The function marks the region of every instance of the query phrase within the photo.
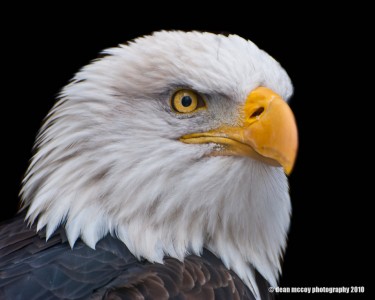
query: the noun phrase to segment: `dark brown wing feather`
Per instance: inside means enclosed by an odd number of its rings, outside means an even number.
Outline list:
[[[206,249],[200,257],[191,254],[182,262],[172,258],[166,258],[164,264],[152,264],[146,261],[139,261],[133,256],[122,242],[108,235],[98,243],[95,251],[79,240],[72,251],[69,246],[63,231],[59,230],[46,242],[43,233],[37,234],[34,227],[28,228],[24,222],[24,215],[20,213],[17,217],[0,225],[0,299],[112,299],[254,299],[252,294],[235,273],[227,269],[219,259]],[[258,284],[261,289],[262,299],[270,299],[267,282],[258,274]]]

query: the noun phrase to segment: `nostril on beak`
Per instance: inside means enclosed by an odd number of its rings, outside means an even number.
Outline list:
[[[264,109],[263,107],[260,107],[254,111],[251,115],[250,118],[255,118],[259,116],[263,113]]]

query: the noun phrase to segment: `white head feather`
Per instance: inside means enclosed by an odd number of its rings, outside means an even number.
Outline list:
[[[46,226],[48,238],[60,224],[64,224],[71,247],[79,237],[92,248],[107,232],[120,238],[135,256],[145,258],[152,262],[162,262],[165,254],[182,260],[189,253],[200,254],[204,246],[218,255],[227,266],[235,271],[256,295],[258,291],[254,276],[254,267],[275,287],[280,269],[279,259],[285,247],[291,211],[287,179],[281,168],[269,166],[249,158],[205,156],[215,145],[190,145],[179,142],[178,138],[188,133],[205,131],[226,124],[234,124],[238,118],[238,108],[245,100],[250,91],[259,86],[269,87],[287,100],[292,93],[292,85],[286,73],[275,60],[251,42],[235,35],[227,36],[194,32],[157,32],[124,45],[104,51],[105,57],[95,61],[78,72],[71,83],[62,90],[61,97],[49,114],[37,140],[36,151],[26,175],[21,193],[25,206],[29,206],[27,217],[32,223],[38,218],[38,230]],[[174,113],[170,106],[170,97],[176,89],[183,87],[191,88],[206,96],[208,109],[188,117]]]

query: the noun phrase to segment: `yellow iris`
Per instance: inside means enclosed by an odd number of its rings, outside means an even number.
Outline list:
[[[190,113],[198,109],[198,108],[202,108],[206,106],[201,96],[194,91],[186,89],[181,89],[183,90],[178,90],[173,96],[171,100],[171,104],[173,108],[176,112],[183,113]]]

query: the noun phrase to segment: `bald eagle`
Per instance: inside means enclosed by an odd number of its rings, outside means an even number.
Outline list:
[[[35,152],[25,176],[21,192],[23,208],[16,217],[2,224],[0,228],[0,299],[214,299],[266,299],[270,297],[266,287],[276,285],[281,270],[280,263],[285,247],[291,212],[287,176],[292,170],[297,150],[297,130],[293,114],[286,102],[293,93],[292,81],[278,62],[251,42],[236,35],[225,36],[202,32],[161,31],[103,51],[103,57],[82,68],[62,91],[57,102],[47,116],[35,143]]]

